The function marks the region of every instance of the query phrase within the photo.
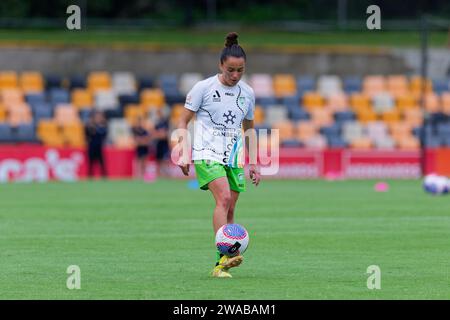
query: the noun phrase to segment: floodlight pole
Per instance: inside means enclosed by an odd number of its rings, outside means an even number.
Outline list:
[[[422,113],[422,117],[423,121],[422,130],[420,130],[421,162],[421,172],[422,178],[426,173],[426,167],[427,163],[426,156],[426,145],[425,141],[426,137],[426,130],[429,124],[429,115],[426,109],[425,103],[426,87],[427,83],[428,49],[428,24],[426,15],[421,16],[421,76],[422,80],[421,85],[420,101],[420,105]]]

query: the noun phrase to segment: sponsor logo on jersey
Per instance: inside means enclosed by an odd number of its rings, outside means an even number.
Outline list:
[[[246,97],[239,97],[238,102],[238,103],[241,108],[244,107],[246,99],[244,98]]]
[[[221,98],[220,93],[216,90],[215,89],[215,94],[213,94],[213,102],[221,102]]]
[[[233,123],[234,125],[234,120],[236,119],[236,115],[233,114],[231,110],[228,110],[228,114],[224,113],[223,116],[225,119],[224,123],[225,122],[227,125],[230,121],[232,125]]]
[[[234,96],[234,93],[230,92],[226,92],[225,95],[228,96]]]

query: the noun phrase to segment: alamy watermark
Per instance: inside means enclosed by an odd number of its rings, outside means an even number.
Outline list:
[[[371,265],[367,267],[366,273],[370,275],[369,276],[367,280],[367,288],[371,290],[376,289],[381,289],[381,270],[379,266],[375,265]]]
[[[369,5],[371,6],[367,7],[366,13],[371,15],[367,18],[366,23],[367,29],[372,30],[376,29],[379,30],[381,29],[381,10],[379,6],[375,5]]]
[[[81,289],[81,271],[79,266],[77,265],[71,265],[67,267],[66,273],[70,275],[69,276],[66,281],[66,285],[69,290],[77,289]]]

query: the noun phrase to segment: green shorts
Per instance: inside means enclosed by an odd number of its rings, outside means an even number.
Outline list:
[[[246,185],[244,168],[233,168],[226,166],[214,161],[204,160],[195,160],[194,163],[198,182],[201,190],[208,190],[208,184],[214,180],[221,177],[227,177],[229,185],[231,190],[238,192],[244,192],[246,189]]]

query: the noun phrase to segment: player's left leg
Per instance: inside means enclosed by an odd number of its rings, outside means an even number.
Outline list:
[[[230,224],[234,223],[234,214],[237,200],[238,200],[240,193],[233,190],[231,190],[231,198],[230,205],[227,216],[227,223]]]

